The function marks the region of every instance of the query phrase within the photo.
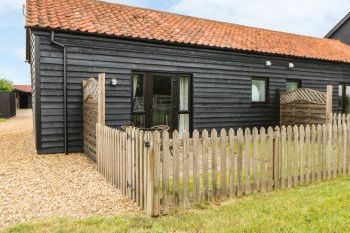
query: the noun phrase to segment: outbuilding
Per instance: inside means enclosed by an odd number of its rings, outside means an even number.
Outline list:
[[[31,89],[31,85],[14,85],[14,91],[16,94],[16,105],[17,109],[27,109],[32,107],[32,100]]]
[[[335,86],[349,81],[350,74],[350,47],[337,40],[291,34],[163,12],[92,0],[27,0],[26,11],[27,51],[27,59],[30,64],[33,90],[36,143],[38,153],[74,152],[83,150],[82,99],[82,81],[106,72],[106,124],[115,127],[132,124],[141,127],[151,127],[157,125],[168,125],[171,130],[201,129],[278,125],[279,107],[279,92],[302,87],[325,91],[328,84]],[[334,87],[333,112],[345,111],[344,106],[338,104],[338,89]]]

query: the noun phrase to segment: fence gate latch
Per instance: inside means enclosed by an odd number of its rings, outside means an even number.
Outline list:
[[[144,144],[145,147],[149,148],[150,146],[150,142],[145,141]]]

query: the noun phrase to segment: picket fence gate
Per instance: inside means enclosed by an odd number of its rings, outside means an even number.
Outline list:
[[[188,131],[181,135],[175,130],[170,136],[168,132],[147,132],[134,127],[128,127],[125,131],[108,127],[100,124],[96,125],[97,139],[97,167],[104,177],[140,206],[149,216],[157,216],[168,213],[170,208],[180,206],[187,208],[194,204],[218,203],[234,197],[239,197],[253,193],[290,188],[336,177],[349,174],[350,168],[350,115],[339,115],[333,116],[333,124],[279,127],[260,128],[231,130],[222,129],[219,133],[214,129],[209,133],[206,129],[201,132],[194,130],[191,135]]]

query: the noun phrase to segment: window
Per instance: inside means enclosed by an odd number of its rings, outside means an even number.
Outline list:
[[[338,86],[338,106],[341,108],[342,112],[347,114],[350,113],[350,84],[342,84]]]
[[[350,85],[345,85],[345,91],[344,89],[345,94],[343,99],[344,103],[343,102],[344,109],[344,113],[348,114],[349,112],[350,114]]]
[[[133,97],[132,95],[133,103],[133,122],[135,126],[140,127],[145,127],[145,121],[144,100],[144,76],[141,74],[134,74],[132,79],[133,87]]]
[[[154,126],[165,125],[169,126],[171,132],[176,129],[179,130],[180,136],[185,130],[190,130],[191,124],[191,75],[170,73],[163,73],[143,72],[140,71],[133,73],[131,82],[132,88],[131,96],[132,102],[132,124],[137,127],[144,128],[150,128]]]
[[[300,88],[300,81],[298,80],[287,80],[286,85],[286,91],[292,91],[297,89]]]
[[[338,107],[343,108],[343,85],[338,85]]]
[[[185,130],[189,130],[189,117],[190,113],[189,104],[189,76],[180,76],[179,79],[179,116],[178,127],[180,135],[182,135]]]
[[[251,94],[252,94],[251,98],[252,102],[259,103],[263,103],[267,102],[267,79],[257,78],[253,78],[252,81],[252,87]]]

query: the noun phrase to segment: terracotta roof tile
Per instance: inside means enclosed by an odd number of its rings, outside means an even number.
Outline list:
[[[188,44],[247,51],[316,59],[350,63],[350,47],[337,40],[310,37],[287,33],[209,20],[152,10],[93,0],[27,0],[26,27],[35,27],[68,30],[135,38]]]
[[[32,90],[31,85],[14,85],[15,90],[21,91],[24,92],[31,93]]]

